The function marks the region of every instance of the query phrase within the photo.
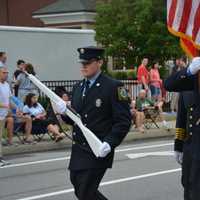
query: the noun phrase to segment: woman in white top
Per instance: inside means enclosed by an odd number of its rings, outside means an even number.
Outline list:
[[[32,129],[34,129],[34,127],[39,127],[43,130],[46,129],[51,133],[52,133],[55,138],[56,143],[57,142],[63,139],[65,135],[64,134],[59,132],[59,128],[55,123],[53,120],[47,119],[46,111],[44,109],[40,103],[38,103],[38,98],[35,94],[31,93],[30,93],[26,96],[25,105],[23,109],[23,113],[29,114],[32,118]]]

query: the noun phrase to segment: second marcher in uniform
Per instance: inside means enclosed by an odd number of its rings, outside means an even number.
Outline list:
[[[182,164],[182,170],[183,174],[182,179],[184,186],[185,193],[184,200],[199,200],[200,198],[200,139],[200,92],[199,90],[200,86],[198,80],[198,72],[200,69],[200,57],[195,57],[192,61],[188,68],[183,69],[178,72],[171,75],[165,82],[165,88],[169,91],[179,92],[186,91],[193,91],[193,104],[187,112],[187,118],[182,123],[188,122],[186,127],[180,127],[178,134],[177,139],[179,139],[179,148],[178,145],[178,140],[176,140],[175,148],[177,161]],[[182,139],[186,139],[184,146],[183,161],[182,163],[182,158],[180,146],[180,140],[184,140]],[[186,129],[187,127],[187,131],[188,135],[187,138],[182,138],[185,137],[182,128]],[[182,124],[178,125],[182,126]]]
[[[176,124],[176,133],[174,145],[175,156],[176,160],[182,167],[182,176],[181,180],[184,190],[184,200],[190,200],[191,198],[191,187],[190,176],[192,168],[192,161],[191,163],[192,157],[192,148],[191,137],[188,132],[189,128],[189,124],[188,122],[192,120],[192,117],[190,113],[190,109],[192,108],[194,99],[193,98],[193,91],[184,91],[179,94],[178,106]]]

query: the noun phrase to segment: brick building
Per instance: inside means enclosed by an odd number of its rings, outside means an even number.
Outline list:
[[[45,27],[68,28],[74,28],[85,29],[92,28],[95,22],[96,8],[96,2],[101,0],[0,0],[0,25],[19,26]]]
[[[37,10],[41,8],[56,2],[56,0],[0,0],[0,25],[19,26],[27,26],[40,27],[44,26],[44,24],[40,19],[32,18],[32,13]]]

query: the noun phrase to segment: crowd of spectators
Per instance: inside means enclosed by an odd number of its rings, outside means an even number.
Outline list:
[[[24,72],[27,72],[37,77],[34,67],[31,63],[27,63],[21,59],[16,62],[17,69],[15,71],[12,77],[12,86],[11,88],[8,82],[8,69],[6,64],[7,56],[5,52],[0,52],[0,124],[1,128],[0,133],[0,143],[2,143],[3,126],[7,131],[6,137],[3,143],[5,145],[13,145],[13,135],[16,123],[19,124],[19,123],[23,124],[24,135],[23,139],[25,144],[35,144],[33,133],[34,128],[38,127],[42,130],[49,132],[55,140],[56,143],[61,140],[66,136],[61,131],[57,123],[62,124],[63,122],[62,118],[57,111],[53,102],[50,102],[54,116],[48,114],[42,105],[38,101],[39,92],[36,86],[29,80]],[[131,102],[131,109],[136,129],[143,133],[144,131],[144,118],[145,120],[144,110],[152,108],[159,110],[160,119],[164,127],[168,126],[162,113],[162,108],[164,100],[164,93],[162,80],[159,73],[159,63],[155,61],[149,71],[148,64],[148,58],[144,58],[138,68],[137,72],[138,86],[141,86],[139,93]],[[63,86],[56,87],[55,93],[61,97],[65,101],[67,105],[70,105],[69,95]],[[178,59],[173,71],[177,71],[184,66],[184,60]],[[0,159],[2,155],[0,145]]]
[[[133,121],[135,124],[136,129],[141,132],[144,133],[144,127],[145,113],[144,111],[148,109],[153,109],[158,110],[159,117],[163,127],[168,128],[168,125],[164,118],[163,111],[162,107],[165,101],[165,95],[166,93],[163,86],[163,82],[161,78],[160,79],[159,67],[159,63],[156,61],[152,63],[152,67],[148,67],[149,62],[148,58],[144,58],[142,61],[140,66],[138,66],[137,73],[138,86],[139,92],[137,96],[132,98],[131,107],[131,112],[133,117]]]
[[[8,78],[9,73],[8,68],[6,64],[7,56],[5,52],[0,52],[0,123],[1,127],[0,134],[0,143],[7,146],[16,145],[13,141],[13,136],[15,132],[16,125],[21,125],[23,130],[23,144],[35,144],[36,142],[33,136],[34,132],[36,129],[40,131],[43,130],[49,133],[54,140],[58,142],[64,138],[65,134],[60,131],[59,127],[53,119],[47,113],[42,105],[38,102],[39,92],[36,86],[29,80],[24,72],[37,76],[34,69],[33,65],[31,63],[27,63],[21,59],[16,62],[17,68],[12,77],[12,83],[9,83]],[[62,89],[63,94],[62,99],[63,97],[68,103],[69,99],[64,87]],[[0,145],[0,159],[2,154]],[[4,138],[2,141],[2,137]]]

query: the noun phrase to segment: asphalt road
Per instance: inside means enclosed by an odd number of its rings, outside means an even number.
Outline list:
[[[173,152],[173,141],[169,139],[152,140],[136,142],[122,145],[116,150],[115,160],[113,168],[107,172],[101,184],[100,189],[109,200],[178,200],[182,199],[182,188],[180,182],[180,166],[174,161]],[[77,200],[74,195],[72,186],[69,179],[69,174],[67,170],[67,166],[69,162],[70,152],[60,151],[55,151],[53,152],[38,153],[21,155],[17,157],[8,157],[8,159],[12,164],[6,167],[0,169],[0,200],[33,200],[37,199],[48,200]]]

